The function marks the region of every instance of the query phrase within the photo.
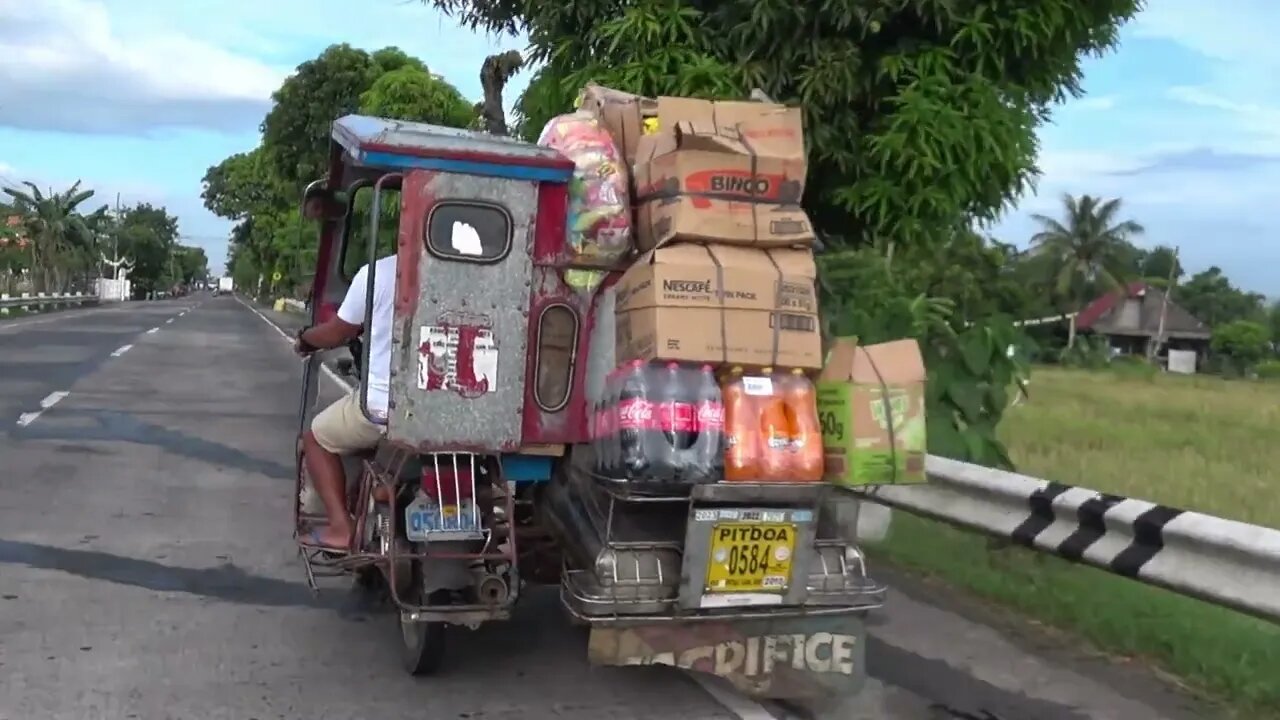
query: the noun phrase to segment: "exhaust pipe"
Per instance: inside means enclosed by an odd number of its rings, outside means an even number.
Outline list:
[[[498,575],[481,570],[477,574],[479,578],[475,585],[477,595],[481,604],[492,605],[502,605],[509,599],[509,588],[507,582]]]

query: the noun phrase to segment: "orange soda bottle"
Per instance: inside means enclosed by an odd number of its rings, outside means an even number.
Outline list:
[[[784,482],[792,480],[791,455],[792,432],[785,399],[778,381],[782,378],[774,373],[773,368],[764,368],[763,375],[769,380],[762,390],[765,394],[756,397],[757,405],[758,430],[760,438],[761,456],[760,465],[761,481]]]
[[[755,398],[748,394],[743,377],[743,367],[733,367],[721,386],[724,411],[724,434],[725,440],[724,477],[725,481],[757,481],[760,477],[760,448],[756,422]]]
[[[792,461],[791,474],[793,479],[800,482],[819,482],[824,476],[824,455],[821,429],[816,406],[816,391],[812,382],[801,369],[792,369],[790,376],[783,381],[783,396],[790,421]]]

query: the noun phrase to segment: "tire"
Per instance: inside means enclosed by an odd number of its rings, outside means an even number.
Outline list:
[[[412,676],[426,676],[435,674],[442,667],[446,648],[445,641],[446,624],[441,622],[406,622],[398,611],[396,617],[401,637],[401,659],[403,668]],[[415,561],[412,575],[414,591],[408,595],[421,605],[422,591],[421,565]]]

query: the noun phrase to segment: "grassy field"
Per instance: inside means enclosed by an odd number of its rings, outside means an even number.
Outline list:
[[[1146,376],[1139,373],[1091,372],[1038,368],[1032,376],[1030,401],[1011,409],[1001,428],[1019,472],[1280,529],[1280,383],[1229,381],[1206,377]],[[880,551],[894,563],[933,575],[978,595],[1019,610],[1036,619],[1082,636],[1097,648],[1118,657],[1143,659],[1171,674],[1187,686],[1221,702],[1228,713],[1241,718],[1280,718],[1280,627],[1094,570],[1017,548],[989,551],[985,539],[895,512],[891,536]]]

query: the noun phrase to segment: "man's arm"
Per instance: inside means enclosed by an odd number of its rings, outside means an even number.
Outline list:
[[[304,330],[298,337],[300,350],[304,344],[323,350],[341,346],[360,335],[363,329],[368,273],[368,267],[364,266],[357,272],[335,317],[320,324]]]

